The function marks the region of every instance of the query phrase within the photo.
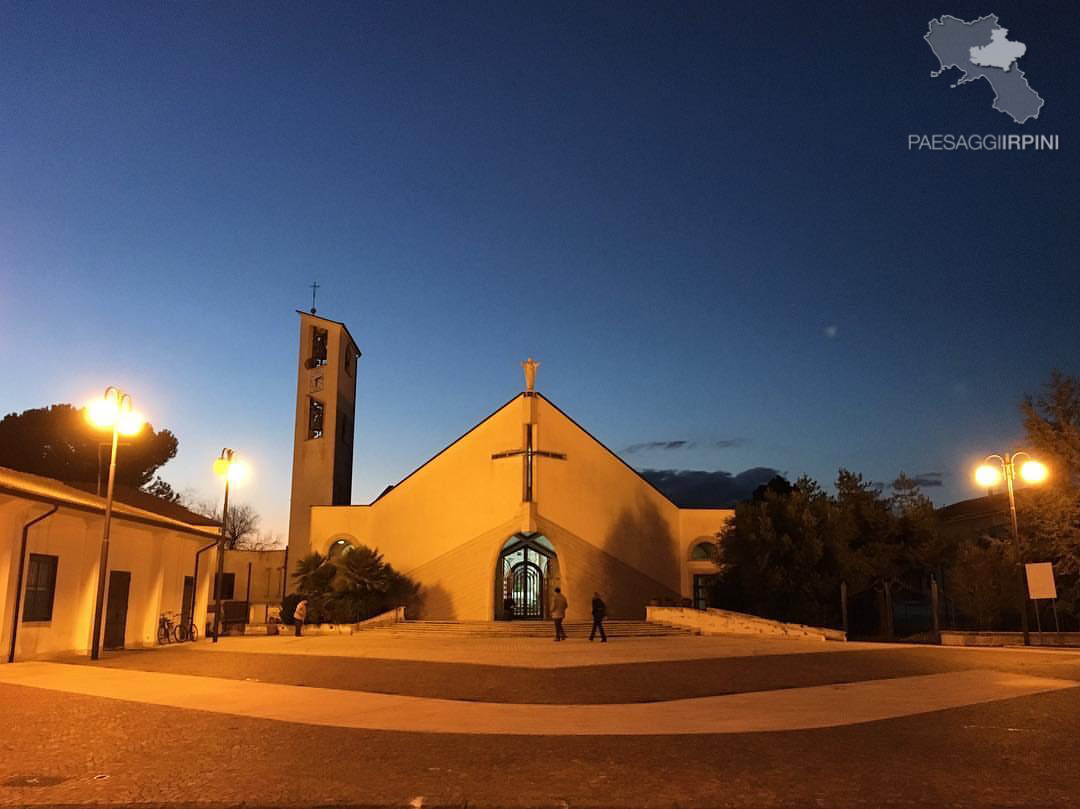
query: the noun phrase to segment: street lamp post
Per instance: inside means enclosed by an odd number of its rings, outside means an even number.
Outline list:
[[[86,407],[87,419],[96,427],[112,429],[111,450],[107,489],[103,533],[99,561],[97,586],[91,644],[91,660],[98,660],[100,655],[101,633],[110,539],[111,521],[119,435],[135,435],[142,429],[143,419],[132,409],[132,397],[111,386],[106,389],[102,398],[94,401]]]
[[[217,571],[214,584],[215,594],[215,614],[213,628],[213,643],[217,643],[221,625],[224,556],[229,504],[230,482],[242,480],[246,475],[246,466],[243,462],[236,459],[234,450],[225,447],[214,464],[214,470],[216,474],[224,479],[224,497],[221,528],[218,544]]]
[[[1004,478],[1007,488],[1012,536],[1016,547],[1017,561],[1021,583],[1021,622],[1024,644],[1030,646],[1030,639],[1027,610],[1027,586],[1024,566],[1023,549],[1019,533],[1014,491],[1014,482],[1017,472],[1017,460],[1021,455],[1029,459],[1020,466],[1020,475],[1027,483],[1040,483],[1047,477],[1047,470],[1044,465],[1032,459],[1028,453],[1020,451],[1003,455],[994,454],[987,456],[983,465],[976,470],[975,476],[978,483],[983,486],[989,488],[997,484]]]

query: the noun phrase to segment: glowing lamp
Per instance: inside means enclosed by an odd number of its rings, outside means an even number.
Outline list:
[[[218,476],[232,483],[242,482],[249,477],[250,470],[248,465],[243,461],[224,458],[219,458],[214,461],[214,473]]]
[[[126,436],[133,436],[138,434],[143,428],[145,421],[139,413],[129,410],[119,413],[117,420],[117,428],[119,433]]]
[[[100,428],[112,428],[116,421],[119,411],[118,403],[115,398],[103,398],[93,400],[86,405],[85,414],[88,421],[94,426]]]
[[[1040,483],[1046,480],[1048,476],[1048,470],[1045,465],[1037,461],[1029,460],[1022,464],[1020,471],[1021,478],[1026,482],[1032,484]]]
[[[999,484],[1002,479],[1002,473],[998,467],[988,464],[983,464],[976,469],[975,474],[976,481],[982,488],[990,488]]]
[[[85,411],[87,420],[95,427],[103,429],[111,429],[115,427],[118,433],[127,436],[134,436],[140,432],[145,422],[142,416],[130,408],[130,398],[125,397],[119,402],[115,396],[106,396],[94,400],[87,404]]]

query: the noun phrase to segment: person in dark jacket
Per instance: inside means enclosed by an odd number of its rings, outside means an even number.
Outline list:
[[[606,614],[606,606],[599,593],[595,591],[592,601],[593,626],[589,638],[590,642],[593,641],[598,630],[601,637],[601,642],[606,642],[607,640],[605,631],[603,627],[603,621]]]

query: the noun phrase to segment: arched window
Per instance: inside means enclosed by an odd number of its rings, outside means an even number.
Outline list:
[[[339,558],[354,548],[352,543],[345,539],[337,539],[329,547],[327,557],[332,560]]]
[[[692,561],[711,561],[716,562],[718,553],[715,543],[709,542],[698,542],[692,549],[690,557]]]

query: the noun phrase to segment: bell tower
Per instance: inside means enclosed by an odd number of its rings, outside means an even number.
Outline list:
[[[300,343],[297,380],[289,531],[286,592],[292,592],[291,574],[298,560],[311,553],[310,532],[310,507],[318,505],[350,505],[351,495],[357,362],[361,354],[345,325],[316,315],[314,307],[310,313],[297,310],[300,317]]]

